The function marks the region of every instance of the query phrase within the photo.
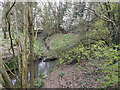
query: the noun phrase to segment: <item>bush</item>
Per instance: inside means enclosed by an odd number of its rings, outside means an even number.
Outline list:
[[[117,50],[118,47],[120,47],[120,45],[114,45],[110,47],[109,47],[104,43],[106,42],[99,40],[101,41],[94,42],[96,43],[88,46],[84,46],[81,44],[80,44],[72,49],[73,50],[69,50],[64,53],[60,54],[63,55],[59,57],[60,64],[64,63],[65,64],[70,63],[75,61],[75,63],[76,61],[78,65],[80,61],[88,59],[86,60],[89,60],[96,61],[96,60],[100,62],[101,62],[102,66],[102,71],[105,75],[104,78],[100,79],[100,80],[104,81],[103,84],[103,85],[108,86],[111,84],[116,84],[118,81],[118,60],[120,60],[120,50]],[[115,49],[113,49],[113,46],[117,48]]]

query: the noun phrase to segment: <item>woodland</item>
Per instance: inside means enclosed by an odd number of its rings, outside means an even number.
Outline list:
[[[119,88],[120,82],[119,76],[120,48],[120,2],[59,2],[41,2],[43,1],[35,2],[18,2],[15,0],[14,2],[4,1],[0,1],[0,9],[2,12],[0,26],[0,89],[9,89],[13,90],[17,88],[23,90],[27,88],[115,88]]]

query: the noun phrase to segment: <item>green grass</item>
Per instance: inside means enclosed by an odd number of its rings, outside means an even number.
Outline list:
[[[46,51],[45,54],[46,52],[48,57],[56,56],[56,53],[60,51],[60,50],[64,50],[69,47],[72,46],[79,40],[77,35],[73,34],[69,34],[71,33],[67,34],[58,34],[54,35],[47,39],[47,42],[50,47],[50,51],[47,53]]]
[[[43,55],[43,52],[44,48],[41,44],[42,41],[38,40],[35,40],[34,43],[34,52],[37,57],[38,55],[38,57]]]
[[[66,50],[66,48],[68,48],[72,46],[76,45],[76,43],[78,43],[81,38],[83,38],[83,36],[82,35],[84,34],[81,35],[74,34],[70,33],[66,34],[57,33],[59,34],[55,34],[50,37],[47,38],[46,42],[49,46],[50,47],[50,51],[47,51],[45,46],[42,42],[42,38],[44,38],[42,36],[38,38],[36,38],[38,39],[34,41],[35,43],[34,42],[35,46],[34,44],[34,50],[35,54],[40,55],[38,56],[46,55],[48,57],[56,57],[58,52]]]
[[[49,38],[53,40],[52,43],[48,43],[51,48],[51,50],[59,49],[59,48],[67,46],[73,43],[73,41],[77,39],[77,36],[72,34],[57,34]]]

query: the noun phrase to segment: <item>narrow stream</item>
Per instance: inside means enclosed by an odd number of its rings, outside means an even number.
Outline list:
[[[42,61],[38,61],[34,63],[34,77],[37,77],[39,74],[40,73],[46,74],[49,73],[50,70],[53,69],[55,65],[57,60],[48,62],[43,62],[43,59]],[[16,83],[16,79],[15,78],[11,76],[12,82],[14,86]],[[30,80],[30,74],[29,65],[28,68],[28,83]],[[18,78],[20,77],[18,76],[17,76]]]

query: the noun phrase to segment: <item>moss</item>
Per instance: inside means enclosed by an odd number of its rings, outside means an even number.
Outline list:
[[[1,73],[0,75],[0,84],[5,85],[5,83],[3,79]]]

